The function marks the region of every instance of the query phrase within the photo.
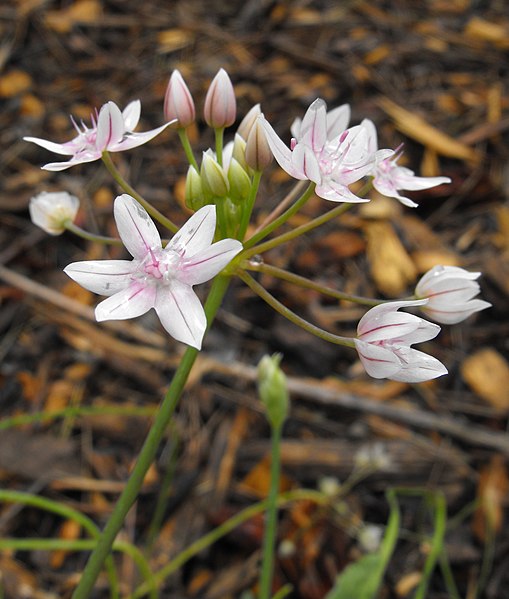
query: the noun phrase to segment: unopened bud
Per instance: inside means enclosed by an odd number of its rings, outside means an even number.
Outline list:
[[[282,358],[282,354],[275,354],[272,356],[265,355],[258,364],[258,391],[262,402],[266,409],[268,420],[273,428],[281,427],[288,416],[289,400],[286,377],[279,365]]]
[[[209,195],[222,197],[227,195],[229,188],[228,179],[222,167],[212,155],[204,151],[200,172],[202,184],[204,193]]]
[[[249,111],[245,116],[241,122],[237,130],[237,134],[241,136],[246,142],[250,132],[253,126],[261,112],[260,104],[255,104]]]
[[[43,230],[52,235],[58,235],[64,232],[66,227],[66,223],[74,221],[79,208],[79,199],[67,192],[42,192],[36,196],[32,197],[29,204],[29,211],[32,222]]]
[[[250,132],[247,140],[245,156],[247,165],[255,171],[262,171],[272,162],[273,154],[268,143],[265,132],[258,117]]]
[[[192,124],[195,120],[195,108],[192,96],[182,76],[178,70],[174,70],[171,76],[166,90],[164,102],[164,116],[167,121],[178,120],[173,124],[169,126],[173,128],[184,128]]]
[[[228,170],[228,179],[230,187],[230,191],[229,195],[233,202],[240,204],[248,198],[251,190],[251,180],[248,174],[235,158],[232,157],[230,163]]]
[[[245,156],[246,146],[246,142],[239,134],[235,134],[232,152],[232,157],[236,159],[239,164],[247,171],[249,168],[247,164]]]
[[[187,207],[195,211],[202,207],[205,203],[202,184],[200,175],[196,169],[191,165],[190,165],[187,173],[185,187],[185,202]]]
[[[213,128],[222,128],[230,126],[234,123],[236,116],[236,101],[233,86],[229,77],[224,69],[220,69],[212,81],[207,93],[204,106],[204,118],[207,124]]]

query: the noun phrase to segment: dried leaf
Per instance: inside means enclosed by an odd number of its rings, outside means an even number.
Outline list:
[[[81,529],[81,525],[74,520],[67,520],[62,523],[58,532],[58,538],[66,540],[75,540],[80,537]],[[56,550],[51,552],[49,560],[50,566],[54,569],[58,569],[62,567],[66,557],[70,552],[66,550]]]
[[[386,98],[382,98],[380,104],[382,108],[395,122],[395,126],[402,132],[409,137],[433,149],[439,154],[455,158],[476,162],[480,161],[480,154],[475,150],[460,142],[439,130],[428,123],[420,116],[405,109]]]
[[[461,368],[461,372],[464,379],[471,388],[483,399],[489,403],[495,408],[505,412],[509,412],[509,365],[502,355],[492,348],[484,348],[467,357],[463,362]]]
[[[32,79],[29,74],[24,71],[18,70],[11,70],[11,71],[0,77],[0,97],[5,98],[10,98],[18,95],[28,90],[32,85]]]
[[[397,297],[404,293],[409,283],[414,282],[417,274],[413,262],[389,222],[367,222],[364,227],[367,238],[367,253],[372,276],[376,283],[378,290],[390,297]]]
[[[500,532],[504,519],[504,507],[509,489],[509,479],[504,458],[500,455],[494,455],[491,459],[490,463],[483,468],[480,474],[477,493],[479,500],[479,506],[474,514],[473,527],[474,532],[480,541],[485,542],[489,536],[491,534]]]

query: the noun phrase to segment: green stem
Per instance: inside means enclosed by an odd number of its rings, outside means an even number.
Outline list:
[[[87,533],[95,539],[99,539],[100,531],[92,520],[80,512],[63,504],[40,496],[27,493],[0,489],[0,502],[13,503],[32,506],[32,507],[56,514],[63,518],[77,522]],[[112,557],[109,555],[105,563],[106,569],[110,583],[110,592],[112,599],[117,599],[119,595],[118,582]]]
[[[174,233],[178,232],[178,227],[171,220],[166,217],[139,194],[122,176],[114,164],[109,153],[106,151],[102,151],[102,160],[111,176],[124,191],[138,201],[145,209],[151,217],[169,230]]]
[[[324,340],[335,344],[350,347],[355,347],[354,340],[351,338],[335,335],[312,324],[297,315],[281,303],[275,298],[261,285],[245,272],[240,271],[235,273],[258,295],[269,305],[280,314],[286,318],[291,322],[302,328],[308,332]]]
[[[289,208],[281,215],[257,233],[244,243],[244,248],[248,249],[252,247],[272,232],[283,224],[302,208],[313,194],[316,186],[314,183],[310,183],[301,197]]]
[[[272,599],[283,599],[287,597],[293,590],[293,586],[289,584],[286,584],[286,585],[280,588],[273,597]]]
[[[217,161],[220,166],[223,166],[223,149],[224,131],[224,127],[220,128],[214,128],[215,133],[215,137],[216,157]]]
[[[442,573],[447,592],[448,599],[461,599],[453,574],[449,561],[445,547],[441,552],[440,559],[440,565]]]
[[[97,541],[93,539],[76,539],[72,540],[66,539],[40,538],[2,538],[0,541],[0,551],[6,550],[15,551],[77,551],[92,550],[96,546]],[[157,599],[158,595],[157,587],[153,584],[152,577],[152,572],[148,563],[141,552],[133,544],[116,541],[113,545],[112,549],[127,554],[133,559],[150,590],[150,599]]]
[[[218,526],[202,537],[198,539],[176,556],[167,564],[158,571],[153,574],[153,581],[157,588],[171,575],[199,553],[228,534],[240,525],[266,510],[268,505],[268,499],[247,507]],[[277,499],[277,505],[282,506],[290,502],[303,500],[308,501],[313,501],[319,504],[326,504],[331,500],[320,492],[315,490],[297,489],[279,495]],[[129,599],[139,599],[146,594],[148,588],[145,582],[136,589]]]
[[[96,235],[85,230],[79,227],[69,220],[65,225],[66,230],[86,240],[103,244],[107,244],[119,246],[123,245],[121,240],[114,238],[100,235]]]
[[[341,205],[310,221],[300,226],[259,245],[252,247],[246,252],[242,254],[242,257],[248,258],[256,254],[262,253],[298,237],[322,225],[347,211],[353,204],[341,204]]]
[[[254,232],[256,234],[263,229],[288,208],[292,203],[307,187],[305,180],[299,180],[296,184],[266,217]]]
[[[267,504],[266,520],[263,545],[259,590],[259,599],[270,599],[272,592],[272,583],[274,567],[274,554],[277,526],[277,499],[280,479],[281,447],[282,425],[271,427],[271,457],[270,480],[270,486]]]
[[[250,191],[249,196],[246,203],[242,208],[242,213],[240,227],[237,235],[237,239],[243,240],[247,231],[254,205],[257,195],[262,174],[262,171],[255,171]]]
[[[363,305],[374,306],[384,303],[389,300],[372,299],[345,293],[312,281],[306,278],[277,267],[268,264],[243,261],[238,266],[246,270],[264,273],[307,289],[313,290],[323,294],[340,300],[344,300]]]
[[[178,134],[185,153],[188,161],[196,170],[199,173],[199,167],[194,155],[187,133],[187,130],[184,128],[178,128]]]
[[[269,250],[275,247],[300,236],[322,225],[349,210],[354,205],[350,203],[342,203],[342,204],[305,224],[260,245],[254,247],[252,246],[265,236],[258,238],[265,229],[263,229],[244,244],[245,249],[251,248],[249,251],[242,254],[242,258],[248,258],[252,256]],[[372,188],[372,180],[369,180],[356,195],[363,198]],[[273,222],[273,224],[277,223],[279,219]],[[285,217],[285,212],[280,218]],[[295,205],[289,211],[294,209]],[[273,227],[272,230],[277,227]]]
[[[137,459],[136,464],[122,493],[118,500],[95,549],[90,557],[80,581],[73,594],[71,599],[88,599],[101,569],[103,563],[110,551],[115,538],[122,526],[128,512],[135,501],[141,488],[146,474],[156,455],[159,446],[174,412],[199,351],[193,347],[188,347],[175,374]],[[209,328],[219,308],[230,281],[230,277],[218,276],[214,280],[204,308],[206,316]]]

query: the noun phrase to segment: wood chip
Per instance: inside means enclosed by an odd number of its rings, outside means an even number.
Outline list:
[[[465,359],[461,367],[461,372],[464,379],[471,388],[483,399],[497,409],[509,413],[509,364],[494,348],[483,348]]]

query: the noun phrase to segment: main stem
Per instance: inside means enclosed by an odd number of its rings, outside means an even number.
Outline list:
[[[277,524],[277,502],[279,486],[281,453],[281,447],[282,425],[271,426],[271,459],[270,482],[270,488],[267,505],[266,519],[263,546],[263,552],[260,581],[259,599],[270,599],[271,595],[274,566],[274,547],[276,538]]]
[[[103,531],[95,549],[91,555],[78,585],[73,594],[71,599],[89,599],[95,583],[104,562],[111,550],[114,541],[123,524],[129,510],[135,501],[142,486],[146,474],[156,455],[159,446],[174,412],[199,351],[195,348],[189,347],[186,351],[165,396],[138,457],[136,464],[128,481]],[[208,326],[210,326],[220,306],[229,284],[230,277],[218,276],[214,281],[205,305]]]

